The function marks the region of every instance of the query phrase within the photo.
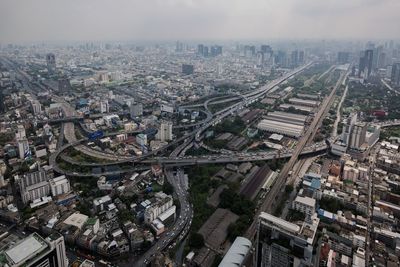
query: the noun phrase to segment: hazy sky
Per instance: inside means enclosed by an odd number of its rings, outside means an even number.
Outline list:
[[[0,0],[0,43],[10,42],[49,41],[120,40],[164,40],[207,39],[256,39],[291,38],[400,38],[400,0]]]

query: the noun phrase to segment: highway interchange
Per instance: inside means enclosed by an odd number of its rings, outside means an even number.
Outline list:
[[[192,131],[177,139],[161,149],[147,154],[142,157],[122,157],[92,149],[84,145],[86,138],[78,140],[75,134],[75,127],[74,123],[82,119],[68,103],[62,98],[53,94],[53,100],[62,104],[65,117],[57,121],[42,121],[38,123],[62,123],[62,131],[56,153],[51,154],[49,162],[57,172],[66,174],[70,176],[94,176],[90,173],[69,172],[60,168],[57,163],[57,158],[61,155],[62,159],[73,164],[78,164],[82,166],[100,166],[127,163],[135,163],[146,164],[147,166],[140,165],[134,166],[132,170],[121,170],[113,172],[103,172],[98,175],[105,175],[149,168],[149,164],[162,164],[168,181],[173,187],[181,208],[174,225],[145,253],[138,259],[134,259],[134,264],[131,260],[128,266],[144,266],[159,252],[176,244],[186,236],[189,231],[193,215],[193,210],[188,198],[188,193],[183,171],[178,167],[187,165],[217,163],[240,162],[266,160],[277,158],[290,158],[289,162],[285,165],[278,178],[260,207],[259,211],[271,211],[278,199],[279,194],[286,183],[286,178],[301,154],[313,154],[326,151],[328,147],[326,143],[309,144],[322,120],[328,111],[336,91],[340,85],[345,81],[346,75],[343,74],[329,96],[325,99],[314,119],[304,135],[300,139],[298,144],[294,150],[287,149],[279,152],[238,153],[232,154],[229,150],[222,154],[197,157],[188,157],[183,154],[196,142],[202,144],[203,133],[210,127],[217,124],[229,116],[264,96],[276,86],[311,66],[313,61],[296,69],[252,92],[243,95],[217,96],[206,100],[201,104],[188,105],[183,108],[191,109],[201,106],[205,108],[206,117],[204,121],[174,128],[192,128]],[[111,162],[102,164],[92,163],[75,162],[61,153],[72,146],[83,153],[93,157],[109,160]],[[31,90],[29,75],[14,67],[25,88]],[[216,113],[212,114],[209,109],[209,105],[228,103],[234,101],[239,101],[225,108]],[[254,239],[257,220],[257,214],[246,234],[250,239]],[[161,153],[166,149],[178,145],[168,157],[150,157]],[[378,124],[382,127],[400,125],[400,120],[397,120]],[[63,145],[63,138],[69,143]],[[12,62],[8,62],[8,66],[13,66]],[[327,74],[332,68],[319,77]]]

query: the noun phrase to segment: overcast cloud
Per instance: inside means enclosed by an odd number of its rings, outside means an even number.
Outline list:
[[[0,0],[0,42],[61,41],[110,40],[161,40],[216,39],[260,39],[283,38],[391,38],[398,39],[400,35],[400,0]]]

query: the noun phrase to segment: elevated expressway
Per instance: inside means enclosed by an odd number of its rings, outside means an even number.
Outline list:
[[[124,157],[95,150],[82,145],[85,139],[77,140],[75,134],[74,124],[71,122],[64,123],[64,135],[69,144],[62,147],[50,156],[50,163],[53,167],[57,165],[56,160],[59,155],[66,149],[72,146],[79,151],[93,157],[97,157],[103,159],[116,161],[116,163],[135,162],[143,161],[144,159],[157,154],[184,141],[182,145],[182,150],[193,142],[193,136],[195,141],[200,143],[202,137],[202,133],[209,127],[217,124],[222,120],[237,111],[258,100],[276,86],[314,64],[311,62],[290,72],[277,79],[276,79],[256,90],[240,96],[243,100],[216,113],[200,126],[191,132],[177,139],[166,146],[146,154],[140,157]],[[64,99],[55,97],[58,102],[63,103],[64,112],[66,117],[76,116],[76,111],[66,103]],[[202,105],[208,110],[208,105],[212,100],[211,98]],[[206,164],[216,160],[211,159],[209,160],[203,160]],[[57,166],[56,169],[61,172],[61,169]],[[164,163],[162,159],[159,163]],[[172,161],[177,159],[171,159]]]

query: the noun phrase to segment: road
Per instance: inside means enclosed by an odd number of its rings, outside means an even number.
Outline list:
[[[366,239],[365,252],[365,266],[369,266],[370,256],[371,258],[370,251],[370,237],[372,233],[373,229],[371,220],[371,216],[373,211],[372,201],[373,193],[373,182],[376,159],[378,153],[380,149],[380,145],[378,142],[371,150],[373,151],[370,153],[369,160],[370,164],[369,169],[368,178],[368,195],[367,216],[367,229],[365,239]]]
[[[102,172],[94,174],[90,173],[83,173],[76,171],[66,171],[60,168],[55,159],[59,157],[56,152],[50,155],[49,163],[53,166],[54,170],[61,174],[64,174],[73,177],[84,177],[108,175],[126,173],[134,170],[134,168],[140,168],[145,166],[139,164],[147,164],[146,166],[153,164],[161,164],[168,167],[179,167],[203,164],[214,164],[231,163],[250,162],[283,158],[287,158],[291,157],[293,152],[289,151],[283,153],[275,152],[263,152],[247,153],[242,155],[223,155],[219,154],[215,155],[200,156],[196,157],[195,156],[170,158],[170,157],[148,159],[137,162],[133,159],[129,160],[122,160],[118,162],[102,163],[90,163],[78,162],[66,156],[62,156],[63,160],[77,166],[98,167],[113,165],[130,162],[137,163],[133,168],[128,170],[126,169],[118,170],[110,172]],[[321,143],[318,145],[306,147],[300,154],[305,156],[309,155],[312,156],[317,153],[324,153],[328,147],[325,143]],[[74,144],[68,144],[61,148],[62,150]],[[186,144],[182,144],[179,148],[186,149]]]
[[[157,150],[152,151],[140,157],[130,158],[118,157],[114,155],[110,155],[103,152],[94,150],[86,147],[86,146],[81,147],[80,143],[75,143],[76,139],[73,126],[69,123],[66,123],[65,128],[65,137],[68,142],[72,143],[79,148],[82,153],[89,153],[93,156],[103,157],[103,159],[116,160],[117,157],[118,163],[129,162],[138,162],[150,156],[156,155],[162,151],[194,136],[196,141],[200,141],[202,132],[211,126],[216,124],[226,117],[231,115],[234,112],[256,101],[270,90],[277,85],[299,73],[315,63],[311,62],[298,68],[250,93],[245,94],[242,101],[224,109],[218,112],[214,118],[207,122],[202,126],[187,134],[177,139],[165,146]],[[73,116],[75,111],[60,97],[54,96],[57,101],[64,104],[63,107],[64,107],[66,116]],[[63,150],[58,150],[51,163],[56,164],[56,159]],[[207,107],[207,103],[203,104]],[[65,150],[67,147],[63,147]]]
[[[163,234],[157,242],[147,251],[134,262],[130,262],[127,266],[141,267],[146,265],[153,259],[156,254],[160,253],[167,248],[174,246],[187,235],[188,231],[189,231],[193,216],[193,210],[191,205],[189,202],[187,191],[184,184],[184,174],[182,170],[178,170],[176,176],[173,173],[169,168],[165,170],[166,177],[169,183],[174,187],[178,200],[180,204],[180,212],[178,217],[171,228],[167,232]]]
[[[342,96],[341,100],[337,107],[336,119],[333,126],[332,133],[332,137],[336,137],[337,135],[337,131],[338,125],[341,119],[341,111],[343,103],[347,95],[348,89],[348,85],[346,85],[345,89]]]
[[[328,112],[333,101],[334,96],[338,88],[342,83],[345,79],[347,75],[342,74],[335,86],[328,97],[326,97],[322,103],[318,112],[315,116],[311,124],[304,135],[302,136],[293,152],[289,161],[285,165],[282,169],[274,184],[265,198],[258,212],[255,216],[252,225],[248,229],[245,236],[253,241],[256,233],[259,213],[263,211],[266,212],[270,212],[274,208],[276,203],[278,203],[287,180],[289,172],[293,169],[294,165],[297,161],[299,156],[308,142],[312,140],[319,126],[322,122],[324,115]]]
[[[394,92],[396,94],[400,94],[400,91],[393,88],[383,79],[381,79],[381,81],[389,90]]]

